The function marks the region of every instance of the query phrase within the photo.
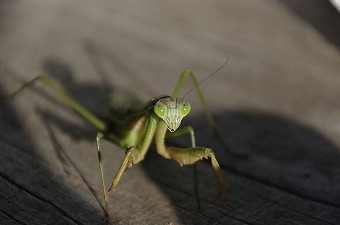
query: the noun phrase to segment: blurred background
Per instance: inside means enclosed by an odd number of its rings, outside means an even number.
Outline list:
[[[340,207],[340,75],[340,13],[330,2],[322,0],[269,0],[251,1],[247,0],[179,1],[86,1],[1,0],[0,6],[0,96],[6,96],[26,81],[40,74],[47,74],[80,102],[98,115],[106,115],[106,97],[112,89],[119,87],[126,88],[147,99],[154,95],[171,93],[183,69],[191,68],[200,80],[220,66],[229,58],[227,65],[201,85],[208,104],[215,117],[223,139],[230,151],[243,153],[242,157],[231,154],[218,143],[208,128],[197,94],[193,91],[185,98],[193,104],[192,116],[183,123],[194,126],[197,136],[197,144],[213,148],[223,169],[230,188],[230,207],[225,207],[217,196],[218,188],[208,163],[200,163],[199,168],[203,213],[197,211],[192,190],[192,172],[190,168],[181,169],[176,163],[165,160],[152,153],[147,161],[126,174],[119,189],[113,194],[112,223],[117,224],[332,224],[339,223]],[[102,196],[94,142],[96,130],[75,115],[47,90],[36,85],[32,90],[26,90],[14,100],[1,102],[1,173],[2,181],[1,220],[6,224],[29,224],[54,223],[99,224],[103,222]],[[123,156],[123,152],[105,142],[103,145],[108,184]],[[184,87],[182,96],[193,86],[189,81]],[[177,142],[183,145],[188,143],[187,138]]]

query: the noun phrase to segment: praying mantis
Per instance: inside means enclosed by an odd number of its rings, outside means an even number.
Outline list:
[[[15,96],[25,88],[37,82],[41,83],[46,87],[52,90],[62,101],[95,127],[98,131],[96,137],[96,144],[101,183],[107,214],[109,209],[109,195],[112,189],[117,188],[125,171],[142,161],[150,147],[154,142],[157,153],[167,159],[171,159],[177,161],[181,166],[194,164],[200,160],[205,159],[210,159],[211,165],[216,175],[217,180],[220,187],[220,192],[226,202],[227,190],[225,180],[218,162],[212,149],[204,147],[197,147],[193,128],[189,126],[180,128],[181,120],[190,113],[191,107],[190,103],[185,101],[184,97],[193,90],[196,90],[201,101],[208,121],[214,132],[217,133],[215,122],[208,108],[199,85],[213,74],[223,67],[226,63],[202,80],[199,83],[190,69],[185,69],[181,75],[175,88],[172,95],[161,95],[153,98],[145,103],[130,94],[113,93],[110,96],[114,104],[109,108],[110,115],[107,120],[98,117],[81,105],[45,76],[39,76],[21,86],[18,90],[11,94],[11,98]],[[101,141],[105,139],[125,150],[125,156],[111,184],[107,190],[104,176],[101,152]],[[177,137],[183,135],[190,135],[191,141],[190,147],[180,147],[166,146],[165,139]],[[192,79],[194,86],[180,99],[179,95],[184,83],[188,78]],[[199,206],[199,200],[197,202]]]

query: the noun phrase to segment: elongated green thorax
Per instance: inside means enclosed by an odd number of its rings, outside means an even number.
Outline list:
[[[159,116],[167,125],[167,127],[170,132],[174,132],[180,125],[183,118],[184,117],[189,113],[191,109],[191,105],[189,103],[182,100],[178,98],[167,97],[160,100],[156,103],[154,107],[154,111],[158,117]]]

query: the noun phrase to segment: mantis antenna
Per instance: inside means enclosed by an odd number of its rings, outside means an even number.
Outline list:
[[[182,100],[191,92],[199,86],[209,78],[213,75],[215,74],[223,68],[228,62],[230,58],[228,54],[227,57],[224,63],[208,75],[203,79],[200,81],[190,89],[189,90],[181,99]]]

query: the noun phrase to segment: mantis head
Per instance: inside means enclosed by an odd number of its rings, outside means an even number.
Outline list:
[[[158,117],[159,116],[167,125],[167,127],[170,132],[174,132],[180,125],[183,118],[184,117],[189,113],[191,109],[191,105],[189,103],[182,100],[178,98],[165,98],[160,100],[156,103],[154,107],[154,111]]]

